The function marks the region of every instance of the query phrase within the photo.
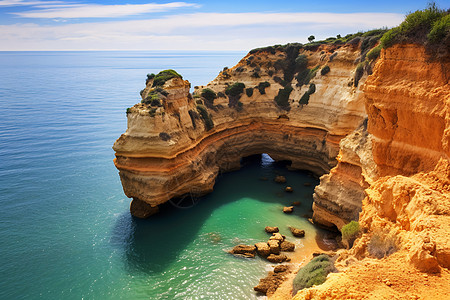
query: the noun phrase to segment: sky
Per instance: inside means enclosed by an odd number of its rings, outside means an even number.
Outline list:
[[[130,0],[126,1],[80,0],[0,0],[0,51],[91,50],[233,50],[242,51],[263,46],[293,42],[307,43],[307,36],[314,35],[317,40],[329,37],[384,27],[394,27],[401,23],[406,13],[427,7],[427,1],[409,0],[394,1],[390,0],[366,1],[358,0],[339,1],[335,0],[309,1],[304,0],[288,1],[284,0],[258,1],[227,0],[215,1],[192,0],[178,1],[152,1]],[[450,0],[435,1],[440,8],[449,9]]]

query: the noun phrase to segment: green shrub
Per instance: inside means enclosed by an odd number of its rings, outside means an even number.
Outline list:
[[[225,91],[225,92],[227,95],[235,97],[238,96],[243,93],[245,86],[243,83],[237,82],[227,88]]]
[[[260,78],[260,76],[258,72],[256,71],[254,71],[251,76],[251,77],[256,78]]]
[[[386,257],[394,253],[398,250],[398,245],[397,238],[394,234],[381,231],[374,234],[371,238],[368,244],[367,249],[369,254],[379,259]]]
[[[309,95],[311,95],[315,93],[316,89],[316,85],[313,83],[311,83],[307,92],[308,92]]]
[[[151,108],[149,111],[149,113],[150,117],[154,117],[156,113],[157,108]]]
[[[314,258],[307,264],[304,267],[300,268],[293,282],[293,293],[294,295],[300,290],[311,287],[314,285],[319,285],[325,282],[326,278],[329,273],[337,271],[334,265],[333,260],[327,255],[323,254]]]
[[[357,65],[357,66],[354,77],[354,86],[357,87],[360,80],[364,73],[364,63],[362,62]]]
[[[377,59],[379,57],[382,47],[382,45],[380,44],[369,51],[367,55],[367,58],[372,61]]]
[[[383,35],[381,42],[383,48],[387,48],[396,43],[407,42],[411,42],[424,44],[429,39],[429,35],[435,28],[436,32],[446,31],[445,21],[440,21],[448,15],[447,11],[438,8],[435,3],[430,3],[426,9],[416,11],[407,15],[402,23],[397,27],[393,28]],[[444,35],[438,34],[432,34],[431,38],[437,38]],[[433,42],[438,43],[438,39]]]
[[[243,107],[243,103],[240,101],[239,100],[236,106],[236,110],[238,111],[242,111]]]
[[[270,85],[270,83],[266,81],[264,82],[260,82],[257,87],[261,95],[265,94],[265,88],[269,87]]]
[[[250,97],[253,95],[253,88],[246,88],[245,92],[246,90],[246,94],[249,98]]]
[[[352,221],[342,227],[341,229],[342,237],[345,240],[351,240],[356,238],[360,231],[360,227],[358,222],[356,221]]]
[[[189,110],[188,112],[192,122],[194,128],[195,130],[197,126],[196,125],[196,120],[200,118],[200,117],[197,112],[193,110]]]
[[[293,89],[290,85],[286,86],[286,87],[279,90],[277,95],[274,99],[278,106],[285,109],[289,108],[290,104],[289,103],[289,96]]]
[[[310,71],[309,69],[305,69],[305,70],[299,72],[297,76],[296,75],[297,82],[298,80],[298,85],[301,86],[305,84],[307,84],[306,81],[309,75]]]
[[[132,113],[131,112],[131,107],[130,107],[126,109],[126,114]]]
[[[447,15],[438,20],[433,23],[433,26],[430,31],[427,37],[430,42],[434,43],[438,43],[442,41],[449,33],[450,31],[450,14],[447,14]]]
[[[153,86],[161,86],[165,84],[165,82],[175,77],[182,78],[182,76],[175,71],[171,69],[170,69],[159,72],[157,75],[154,76]]]
[[[330,67],[328,65],[324,66],[321,70],[321,75],[325,75],[330,72]]]
[[[307,56],[302,54],[301,54],[295,59],[295,63],[297,67],[298,68],[302,69],[307,67],[308,61]]]
[[[305,93],[301,98],[299,101],[299,104],[303,105],[307,105],[309,102],[309,100],[310,96],[308,92],[305,92]]]
[[[202,90],[201,95],[209,104],[213,105],[214,101],[217,97],[216,93],[212,90],[208,88]]]
[[[205,125],[205,127],[207,131],[211,130],[214,126],[211,116],[208,112],[206,108],[202,105],[197,105],[196,107]]]

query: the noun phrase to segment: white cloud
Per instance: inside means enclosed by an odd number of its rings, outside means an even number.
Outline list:
[[[24,0],[0,0],[0,6],[30,6],[46,4],[52,4],[65,3],[61,1],[38,1],[40,0],[35,1],[31,0],[32,1]]]
[[[403,15],[384,13],[360,13],[344,14],[322,13],[198,13],[194,14],[173,15],[155,19],[74,24],[64,24],[60,23],[50,26],[43,26],[35,24],[26,24],[4,25],[0,26],[0,35],[2,39],[0,50],[121,50],[246,50],[254,47],[291,42],[306,42],[307,35],[314,34],[319,39],[338,34],[344,34],[386,26],[389,27],[398,25],[403,19]]]
[[[39,6],[42,7],[48,7],[44,9],[11,13],[15,15],[26,18],[48,18],[52,19],[57,18],[67,19],[80,18],[98,18],[121,17],[141,14],[167,11],[173,9],[185,7],[198,7],[198,5],[192,3],[178,2],[170,2],[172,3],[159,4],[155,3],[139,4],[110,5],[92,4],[88,4],[66,5],[54,7],[48,6]]]

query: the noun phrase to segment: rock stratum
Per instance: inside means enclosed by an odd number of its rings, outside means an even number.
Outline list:
[[[141,218],[156,213],[158,205],[187,194],[201,195],[212,191],[218,173],[238,169],[242,157],[266,152],[276,160],[290,160],[292,168],[309,170],[322,177],[314,192],[313,221],[318,224],[339,229],[352,220],[360,220],[361,234],[351,249],[339,251],[336,266],[340,273],[331,273],[324,284],[300,291],[294,299],[388,299],[445,299],[450,292],[450,114],[449,59],[433,60],[421,45],[399,44],[382,50],[379,58],[364,65],[364,73],[357,64],[365,56],[359,43],[340,45],[323,45],[311,48],[294,45],[265,48],[250,52],[234,67],[223,71],[205,87],[196,87],[193,97],[189,92],[190,83],[178,77],[166,81],[162,87],[167,94],[158,108],[141,103],[128,110],[128,130],[113,144],[116,155],[115,164],[119,171],[125,194],[132,199],[131,213]],[[228,89],[236,82],[244,83],[245,87],[237,96]],[[212,102],[201,96],[206,87],[219,96]],[[151,78],[142,94],[144,101],[154,88]],[[314,74],[306,84],[301,74],[305,69]],[[331,69],[328,73],[321,71],[326,65]],[[288,97],[280,97],[284,92]]]

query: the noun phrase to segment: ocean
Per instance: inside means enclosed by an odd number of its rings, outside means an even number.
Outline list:
[[[312,193],[317,180],[307,173],[288,171],[285,167],[275,163],[265,154],[260,161],[253,161],[238,171],[221,175],[216,183],[214,192],[198,200],[196,205],[188,209],[166,209],[150,220],[135,219],[129,215],[129,200],[123,193],[118,173],[114,166],[112,144],[126,129],[126,108],[140,101],[139,92],[145,85],[146,74],[170,68],[175,69],[194,86],[209,83],[225,66],[233,67],[245,53],[241,52],[0,52],[0,233],[0,299],[257,299],[253,287],[271,268],[271,264],[259,258],[249,259],[236,258],[224,251],[240,243],[252,243],[268,240],[268,235],[264,231],[264,226],[279,226],[282,232],[301,249],[315,245],[317,230],[305,218],[311,214]],[[292,194],[284,193],[284,186],[274,183],[272,178],[283,173],[294,190]],[[287,229],[289,225],[306,229],[305,239],[294,239]],[[282,207],[294,201],[303,202],[293,215],[282,214]]]

